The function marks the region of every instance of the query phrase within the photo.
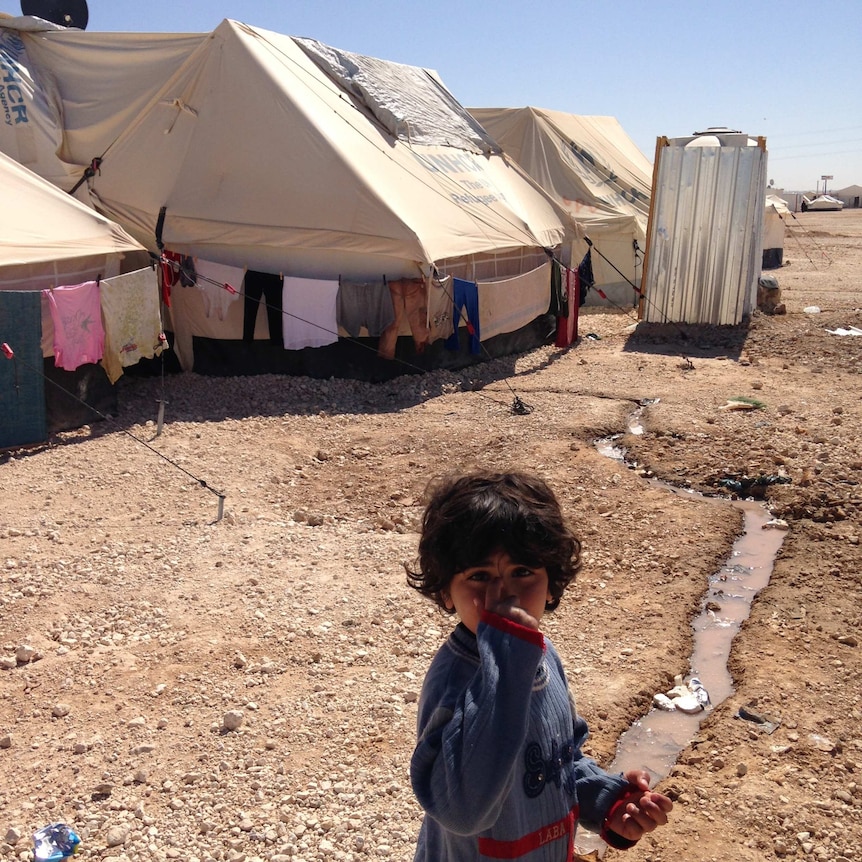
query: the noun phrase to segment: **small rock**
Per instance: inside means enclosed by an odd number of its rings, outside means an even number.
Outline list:
[[[52,708],[52,716],[56,718],[64,717],[68,715],[71,711],[71,705],[64,703],[56,703]]]
[[[7,831],[4,840],[7,845],[14,846],[19,841],[20,841],[23,835],[23,828],[19,827],[10,827]]]
[[[40,660],[44,656],[32,646],[25,644],[17,646],[15,653],[15,657],[18,664],[24,664]]]
[[[240,710],[230,710],[224,714],[222,727],[229,732],[236,731],[242,725],[244,718],[244,713]]]
[[[858,641],[856,637],[851,635],[844,635],[837,638],[838,643],[852,647],[858,647]]]
[[[746,775],[748,771],[748,766],[744,763],[739,763],[736,770],[738,777],[742,777]]]
[[[129,831],[128,827],[121,825],[115,825],[108,828],[106,835],[106,843],[108,847],[115,847],[124,845],[128,839],[129,835]]]

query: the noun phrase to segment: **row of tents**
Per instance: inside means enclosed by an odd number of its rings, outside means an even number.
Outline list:
[[[208,34],[95,33],[70,30],[27,17],[0,19],[0,57],[7,122],[0,127],[0,150],[119,224],[145,248],[158,252],[158,246],[229,265],[310,278],[343,277],[361,281],[384,274],[391,278],[426,276],[433,270],[510,276],[519,268],[521,249],[560,249],[568,242],[581,242],[561,254],[581,256],[584,232],[628,248],[626,255],[608,254],[625,274],[595,272],[599,282],[620,282],[635,275],[633,242],[644,242],[651,167],[613,118],[582,118],[533,109],[468,112],[431,71],[365,57],[228,20]],[[486,262],[497,257],[496,273]]]
[[[186,370],[223,374],[274,371],[380,379],[420,368],[463,364],[547,340],[550,322],[532,286],[519,307],[507,285],[537,284],[551,258],[570,274],[587,260],[581,300],[634,308],[643,271],[653,168],[614,118],[579,116],[537,108],[465,109],[431,70],[383,61],[229,20],[205,34],[98,33],[68,29],[31,17],[0,16],[0,154],[0,173],[32,188],[6,210],[0,252],[0,291],[43,290],[106,278],[158,263],[170,359]],[[344,285],[361,285],[367,292],[351,294],[353,329],[340,326],[315,349],[284,349],[286,332],[276,338],[262,306],[290,316],[288,283],[306,304],[341,301]],[[421,285],[426,304],[404,302],[386,332],[400,336],[388,352],[372,349],[384,324],[372,309],[355,307],[381,285]],[[213,302],[206,290],[176,294],[172,304],[163,279],[184,265],[201,274],[197,286],[245,296],[245,302]],[[21,342],[22,332],[0,297],[0,342]],[[472,285],[483,306],[472,324],[469,295],[453,310],[454,285]],[[450,305],[449,338],[433,297],[435,286]],[[261,278],[276,278],[284,296],[276,302]],[[479,319],[495,321],[477,351]],[[294,317],[308,327],[334,328],[306,317],[294,308]],[[249,311],[252,276],[262,303]],[[417,337],[416,315],[425,317],[422,339]],[[49,364],[52,346],[43,343],[43,360]],[[552,278],[543,289],[551,306]]]

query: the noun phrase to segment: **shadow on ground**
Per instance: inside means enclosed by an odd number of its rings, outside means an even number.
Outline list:
[[[624,347],[624,352],[658,355],[705,358],[727,357],[733,359],[739,359],[749,333],[749,325],[745,323],[734,326],[694,325],[673,323],[650,323],[640,322],[629,336]]]

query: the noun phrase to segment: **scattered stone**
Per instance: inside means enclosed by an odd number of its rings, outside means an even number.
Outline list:
[[[41,660],[43,657],[42,653],[32,646],[25,644],[21,644],[16,648],[15,655],[16,662],[19,664],[25,664]]]
[[[225,731],[232,732],[238,730],[242,724],[244,719],[244,713],[240,710],[230,710],[224,714],[222,724],[222,726]]]
[[[129,837],[129,827],[122,825],[115,825],[108,828],[106,835],[106,843],[108,847],[116,847],[125,845]]]

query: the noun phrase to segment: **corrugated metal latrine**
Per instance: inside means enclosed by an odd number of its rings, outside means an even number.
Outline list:
[[[734,325],[746,320],[756,305],[756,290],[762,259],[762,231],[767,159],[764,137],[754,139],[742,133],[716,133],[708,132],[685,138],[660,138],[657,143],[640,315],[644,321],[701,324]]]

